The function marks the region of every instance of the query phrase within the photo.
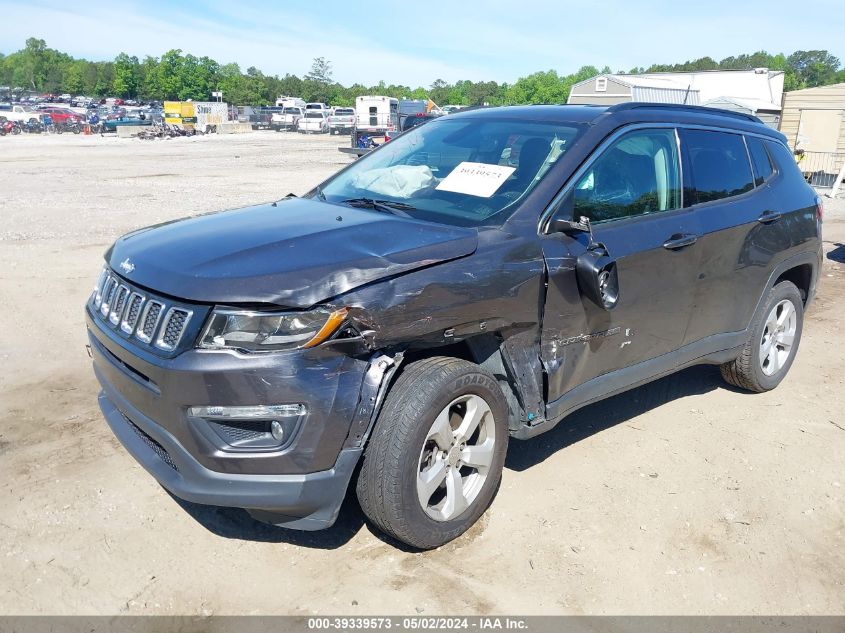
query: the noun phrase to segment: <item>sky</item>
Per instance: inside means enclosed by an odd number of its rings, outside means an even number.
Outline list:
[[[111,60],[121,51],[140,58],[178,48],[198,56],[206,55],[221,63],[237,62],[244,70],[253,65],[266,74],[306,74],[316,56],[330,60],[336,80],[344,84],[385,82],[413,86],[430,86],[436,79],[510,82],[535,71],[552,69],[567,75],[584,65],[609,66],[615,71],[659,63],[677,63],[708,55],[715,59],[760,50],[789,53],[795,50],[827,49],[845,64],[845,15],[841,0],[814,0],[811,10],[802,10],[793,2],[749,0],[712,0],[708,2],[595,0],[575,3],[551,0],[425,0],[416,2],[372,0],[300,0],[296,2],[163,0],[88,2],[77,0],[0,1],[0,52],[7,54],[22,48],[30,35],[44,39],[49,47],[92,60]]]

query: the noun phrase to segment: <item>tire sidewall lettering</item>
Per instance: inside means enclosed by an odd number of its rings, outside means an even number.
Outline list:
[[[472,387],[481,387],[495,393],[495,390],[499,388],[498,384],[493,380],[482,374],[470,374],[472,375],[463,376],[454,381],[453,388],[457,391],[463,390]]]

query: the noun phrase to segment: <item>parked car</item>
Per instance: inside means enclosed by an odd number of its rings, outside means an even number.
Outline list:
[[[262,107],[244,106],[240,108],[242,113],[238,118],[239,121],[249,122],[253,130],[271,129],[271,123],[272,115],[283,111],[282,107]]]
[[[22,104],[10,104],[7,109],[0,109],[0,115],[11,121],[15,121],[23,123],[32,120],[39,120],[40,113],[33,106],[20,103]]]
[[[289,106],[284,108],[282,112],[275,112],[271,118],[271,127],[277,131],[288,131],[297,129],[297,123],[304,113],[304,108],[297,106]]]
[[[50,115],[55,124],[80,123],[84,122],[85,117],[67,108],[55,106],[46,106],[39,108],[39,111]]]
[[[103,388],[98,401],[109,426],[132,455],[171,493],[192,502],[245,508],[261,521],[303,529],[328,528],[335,520],[348,487],[353,485],[364,512],[376,527],[414,548],[434,548],[456,538],[480,518],[498,489],[509,438],[527,439],[552,429],[576,409],[694,364],[716,364],[732,386],[757,393],[775,388],[787,375],[800,343],[805,309],[814,298],[821,262],[822,201],[804,181],[781,134],[748,115],[700,107],[628,103],[612,106],[516,106],[455,113],[412,129],[344,169],[304,196],[244,209],[203,215],[134,232],[113,244],[85,310],[94,371]]]
[[[435,119],[443,115],[427,114],[416,114],[418,115],[405,117],[400,123],[400,131],[402,132],[406,131]]]
[[[149,126],[154,123],[161,123],[162,119],[160,116],[157,120],[145,114],[138,113],[131,115],[125,115],[117,117],[113,116],[100,120],[100,124],[102,132],[116,132],[118,127],[131,126]]]
[[[356,121],[356,114],[354,108],[335,108],[334,112],[328,116],[327,121],[330,134],[350,134],[355,127]]]
[[[304,134],[311,133],[324,133],[328,132],[328,120],[327,113],[322,110],[313,110],[305,110],[304,114],[297,122],[297,131]]]
[[[305,111],[312,110],[318,110],[323,111],[327,113],[330,109],[328,105],[324,103],[316,102],[310,102],[305,104]]]

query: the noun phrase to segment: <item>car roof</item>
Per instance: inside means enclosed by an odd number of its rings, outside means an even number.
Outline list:
[[[450,120],[461,118],[511,118],[528,121],[542,121],[546,122],[592,124],[605,123],[612,124],[615,119],[618,125],[641,122],[650,123],[660,122],[684,124],[713,125],[770,136],[779,140],[785,140],[784,136],[776,130],[766,125],[756,117],[744,113],[701,106],[638,102],[629,102],[610,106],[588,105],[536,105],[468,108],[460,110],[449,115]]]

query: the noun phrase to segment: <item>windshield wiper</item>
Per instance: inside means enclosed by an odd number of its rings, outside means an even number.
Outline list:
[[[406,203],[391,200],[375,199],[363,197],[347,199],[340,202],[343,204],[358,208],[367,208],[379,211],[387,212],[404,217],[412,217],[407,211],[413,211],[417,209],[414,206]]]

